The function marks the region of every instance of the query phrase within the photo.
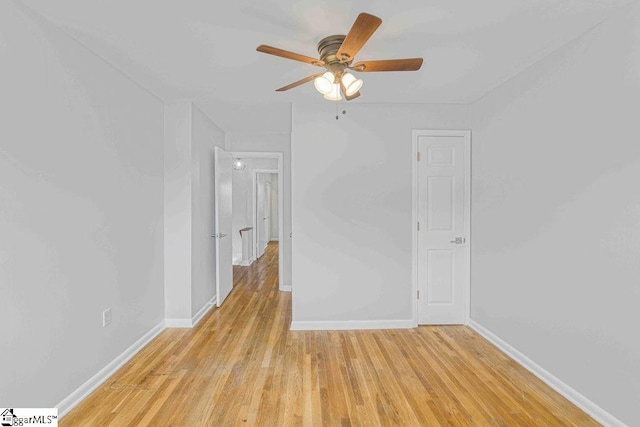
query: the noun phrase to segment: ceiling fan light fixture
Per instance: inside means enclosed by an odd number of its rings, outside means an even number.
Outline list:
[[[316,88],[321,94],[326,95],[330,94],[333,90],[334,80],[335,82],[335,77],[333,73],[328,71],[322,75],[318,77],[314,80],[314,84]]]
[[[329,94],[325,94],[324,97],[325,99],[333,101],[338,101],[342,100],[342,97],[340,93],[340,85],[336,83],[331,86],[333,86],[331,91]]]
[[[342,77],[342,82],[345,88],[345,95],[350,96],[358,92],[363,84],[363,80],[356,78],[353,74],[349,73],[344,73]]]

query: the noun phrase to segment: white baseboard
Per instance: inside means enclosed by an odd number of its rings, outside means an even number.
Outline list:
[[[239,265],[242,266],[250,266],[254,261],[254,259],[249,259],[251,260],[247,260],[241,261]]]
[[[605,426],[620,427],[625,427],[625,424],[571,387],[559,379],[522,353],[474,320],[470,318],[469,326],[522,366],[585,412],[597,421]]]
[[[165,321],[166,328],[192,328],[192,319],[188,318],[166,318]]]
[[[375,329],[404,329],[413,328],[413,319],[407,319],[405,320],[388,320],[374,321],[370,320],[354,321],[292,321],[290,328],[292,330],[352,330]]]
[[[281,286],[279,289],[280,291],[285,292],[292,292],[292,286]]]
[[[192,319],[191,323],[194,328],[197,324],[204,316],[208,311],[212,309],[215,304],[217,299],[216,295],[214,295],[192,318]]]
[[[277,238],[271,238],[270,241],[279,241],[279,238],[275,237]]]
[[[217,297],[215,295],[191,318],[169,318],[165,319],[165,324],[166,328],[191,328],[195,327],[197,323],[201,320],[204,315],[215,306]]]
[[[58,408],[59,418],[63,417],[103,383],[161,332],[165,329],[165,320],[156,325],[111,362],[59,403],[55,406]]]

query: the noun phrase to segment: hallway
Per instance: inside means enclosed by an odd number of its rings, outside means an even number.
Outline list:
[[[265,255],[249,267],[234,267],[234,289],[222,307],[211,312],[193,329],[167,329],[60,422],[62,426],[149,425],[265,426],[300,425],[401,425],[406,426],[469,425],[598,425],[585,414],[467,327],[422,327],[406,330],[354,331],[289,331],[291,316],[291,294],[278,292],[278,242],[270,242]]]

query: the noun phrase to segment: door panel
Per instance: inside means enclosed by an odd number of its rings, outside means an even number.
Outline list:
[[[426,295],[428,304],[452,304],[454,300],[452,291],[455,287],[455,255],[453,250],[427,250],[427,265],[430,267],[427,272],[427,291]]]
[[[265,214],[265,187],[264,183],[265,181],[264,174],[258,173],[256,176],[256,224],[257,228],[256,241],[257,248],[256,249],[256,259],[260,258],[264,253],[265,244],[264,240],[265,228],[265,224],[264,220]]]
[[[417,148],[421,158],[417,163],[417,197],[418,221],[421,226],[417,236],[417,271],[419,296],[418,303],[418,324],[465,324],[467,308],[465,287],[468,276],[468,231],[466,227],[466,199],[469,189],[465,188],[468,178],[467,162],[465,158],[468,148],[467,135],[463,133],[444,132],[440,135],[436,132],[417,136]]]
[[[455,177],[429,176],[427,178],[427,227],[429,231],[453,231],[455,227],[455,207],[454,203],[455,183]]]
[[[265,194],[264,217],[264,247],[266,247],[268,243],[271,239],[271,215],[272,205],[271,207],[272,199],[272,190],[270,181],[265,181],[265,189],[264,194]]]
[[[213,236],[215,240],[216,250],[216,285],[217,305],[220,306],[224,301],[231,291],[233,287],[232,242],[231,234],[232,226],[232,155],[217,147],[215,149],[215,178],[214,182],[215,200],[214,214],[215,230]]]

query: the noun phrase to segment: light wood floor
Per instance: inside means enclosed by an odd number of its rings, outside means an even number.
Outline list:
[[[61,426],[151,425],[156,426],[282,426],[286,425],[371,426],[379,425],[432,426],[444,425],[509,426],[599,425],[466,326],[424,327],[408,330],[350,331],[289,331],[291,294],[277,292],[277,243],[270,243],[266,255],[250,267],[234,267],[234,289],[222,307],[211,312],[192,330],[166,329],[119,371],[62,420]]]

